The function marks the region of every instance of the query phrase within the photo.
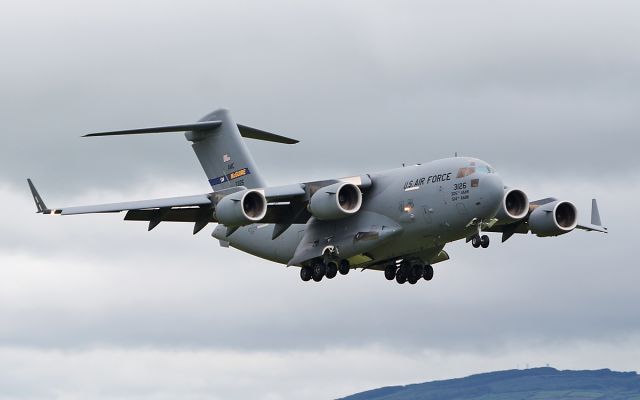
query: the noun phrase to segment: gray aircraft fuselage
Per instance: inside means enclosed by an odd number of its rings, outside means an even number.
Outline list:
[[[485,162],[474,158],[456,157],[369,174],[374,185],[364,193],[362,207],[357,214],[341,219],[327,222],[328,227],[322,237],[336,237],[342,230],[353,234],[355,225],[376,230],[382,226],[398,224],[397,234],[387,240],[380,240],[380,244],[374,246],[366,252],[373,259],[363,264],[370,265],[397,258],[413,255],[418,258],[429,260],[436,256],[446,243],[469,237],[477,229],[468,223],[474,219],[488,220],[494,217],[499,209],[504,195],[504,187],[501,177]],[[240,250],[265,259],[285,264],[292,259],[298,246],[305,236],[305,224],[293,225],[277,238],[271,240],[275,224],[253,224],[239,229],[227,237],[224,225],[217,226],[212,236]],[[474,167],[468,175],[463,173],[470,167]],[[342,243],[340,252],[348,251]]]

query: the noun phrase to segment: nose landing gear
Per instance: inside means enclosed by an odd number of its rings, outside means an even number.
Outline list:
[[[475,226],[477,230],[476,234],[466,241],[470,240],[474,248],[478,248],[480,247],[485,248],[489,247],[490,241],[489,237],[486,235],[482,235],[482,227],[492,227],[496,220],[492,220],[488,222],[474,218],[466,227]]]
[[[485,248],[489,247],[490,240],[488,236],[486,235],[478,236],[480,235],[476,235],[471,239],[472,245],[475,249],[480,247]]]

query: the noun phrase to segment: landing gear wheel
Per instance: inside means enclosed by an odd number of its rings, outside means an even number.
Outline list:
[[[304,266],[306,267],[302,267],[300,271],[300,276],[302,280],[306,282],[310,280],[312,278],[313,272],[311,268],[312,267]]]
[[[480,239],[480,243],[483,249],[489,247],[490,240],[488,236],[486,235],[482,235]]]
[[[473,247],[475,248],[479,248],[481,245],[481,238],[477,235],[473,237],[471,241]]]
[[[320,282],[324,276],[326,272],[326,267],[323,263],[319,262],[318,262],[313,265],[313,280],[317,282]]]
[[[416,284],[419,278],[414,276],[410,276],[407,280],[409,283],[413,285]]]
[[[397,269],[395,265],[390,265],[386,267],[384,272],[385,274],[385,278],[390,281],[395,279],[396,277],[396,269]]]
[[[338,270],[338,266],[335,262],[331,261],[327,264],[326,269],[326,275],[327,279],[331,279],[335,277],[337,274]]]
[[[341,275],[345,275],[349,273],[350,269],[350,265],[348,261],[346,260],[341,260],[339,265],[338,270]]]
[[[316,262],[313,266],[313,271],[314,275],[325,275],[326,271],[326,266],[324,263],[320,262]]]
[[[425,280],[429,281],[433,278],[434,274],[434,271],[432,266],[430,265],[426,265],[424,270],[423,277]]]
[[[409,275],[410,280],[409,278],[410,284],[412,279],[415,279],[416,283],[423,275],[424,271],[424,267],[422,263],[421,262],[413,265],[411,269],[411,273]]]
[[[402,284],[403,284],[407,281],[407,277],[405,273],[402,269],[399,269],[396,274],[396,279],[397,283]]]

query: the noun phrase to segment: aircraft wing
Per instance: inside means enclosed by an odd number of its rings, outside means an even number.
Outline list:
[[[159,209],[181,207],[210,206],[212,201],[207,194],[186,196],[179,197],[165,198],[136,201],[83,206],[67,207],[59,209],[49,210],[49,213],[65,215],[87,214],[94,213],[105,213],[118,212],[132,210]]]
[[[161,221],[182,222],[195,222],[194,235],[211,222],[217,222],[214,217],[213,210],[218,201],[228,194],[245,189],[244,187],[237,187],[209,193],[187,196],[81,206],[54,208],[47,207],[30,179],[28,183],[39,213],[50,215],[71,215],[101,213],[114,213],[128,211],[124,220],[149,221],[149,230],[155,228]],[[271,187],[261,189],[269,203],[267,213],[260,222],[280,224],[279,234],[292,224],[305,224],[311,216],[306,209],[306,205],[311,195],[324,186],[340,181],[353,183],[363,188],[369,187],[371,183],[370,177],[366,176],[360,176]]]
[[[522,234],[526,234],[529,232],[528,221],[528,216],[521,220],[509,224],[493,226],[484,229],[489,232],[502,232],[502,242],[507,240],[516,233]],[[597,199],[592,199],[591,218],[591,223],[578,223],[575,229],[605,233],[608,233],[608,229],[602,225],[597,203]],[[544,204],[557,199],[553,198],[546,198],[531,202],[532,205]]]
[[[211,200],[208,194],[167,198],[115,203],[110,203],[94,205],[68,207],[53,209],[48,208],[37,191],[32,181],[28,179],[28,183],[36,205],[38,213],[56,215],[68,215],[98,213],[109,213],[130,210],[157,209],[179,207],[187,207],[211,205]]]

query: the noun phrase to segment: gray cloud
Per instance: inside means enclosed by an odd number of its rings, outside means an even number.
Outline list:
[[[179,9],[170,3],[118,3],[88,8],[82,3],[69,1],[61,5],[24,3],[3,15],[2,44],[7,53],[0,100],[5,131],[12,139],[2,147],[3,176],[15,183],[26,174],[55,183],[63,175],[66,188],[133,185],[151,176],[198,181],[203,177],[189,147],[179,135],[91,140],[77,138],[87,131],[190,121],[219,106],[230,107],[238,120],[303,139],[297,147],[254,143],[255,157],[273,181],[356,173],[447,156],[455,151],[482,156],[510,168],[525,169],[522,163],[536,162],[547,171],[563,170],[568,158],[605,160],[604,165],[584,162],[580,170],[602,175],[622,167],[639,167],[632,151],[638,126],[639,53],[632,38],[640,33],[633,15],[638,6],[632,2],[575,4],[559,7],[546,4],[503,3],[498,6],[472,2],[457,4],[412,2],[377,5],[366,3],[335,4],[249,3],[239,6],[193,2]],[[59,7],[78,11],[62,14]]]

